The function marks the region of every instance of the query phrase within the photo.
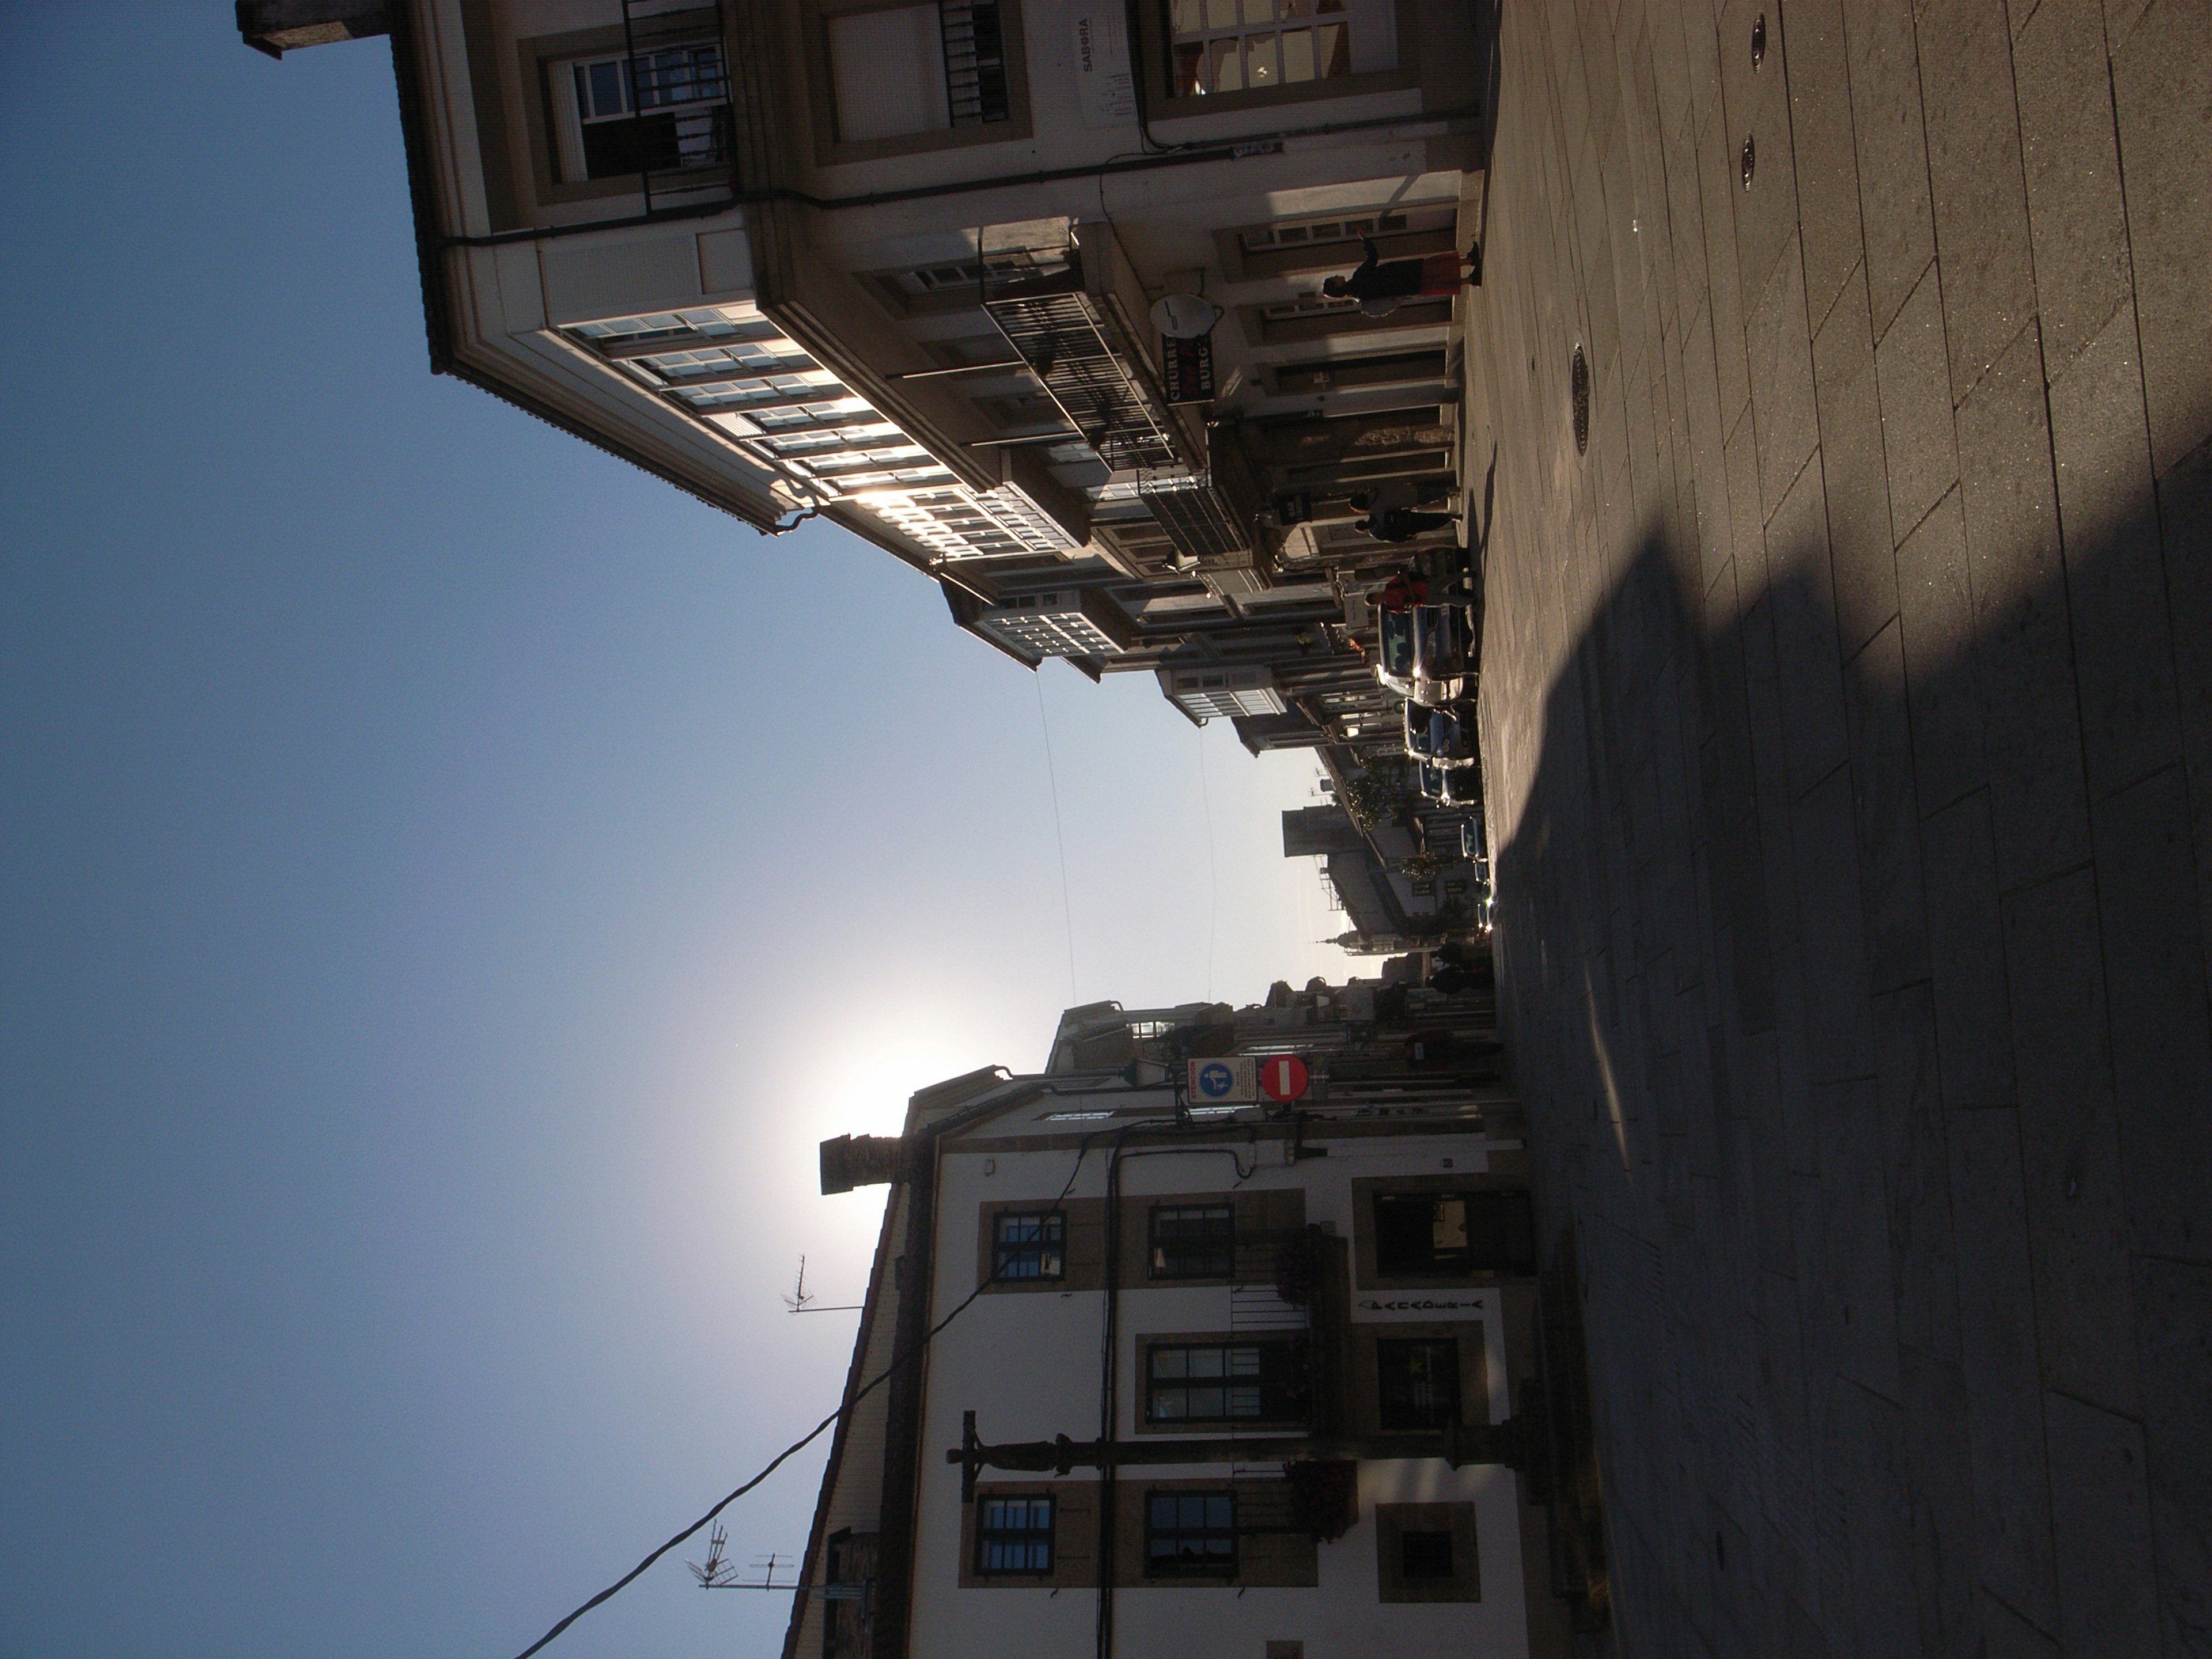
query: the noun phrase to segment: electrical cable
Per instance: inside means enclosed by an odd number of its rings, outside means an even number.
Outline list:
[[[877,1388],[924,1352],[931,1341],[1000,1279],[997,1267],[969,1295],[926,1333],[908,1354],[895,1355],[886,1368],[805,1435],[780,1453],[757,1474],[720,1500],[696,1521],[651,1552],[621,1578],[586,1600],[555,1624],[534,1643],[517,1655],[515,1659],[529,1659],[549,1645],[583,1616],[627,1588],[664,1556],[713,1522],[728,1505],[763,1482],[777,1468],[830,1428]],[[1075,1183],[1092,1142],[1103,1129],[1086,1133],[1079,1147],[1075,1164],[1053,1206],[1060,1205]]]

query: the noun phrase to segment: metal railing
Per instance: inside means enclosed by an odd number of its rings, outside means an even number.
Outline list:
[[[981,125],[1010,118],[1010,94],[999,0],[941,0],[939,14],[951,122],[954,127]]]
[[[720,0],[684,12],[687,26],[679,38],[668,33],[667,12],[642,9],[658,0],[621,0],[626,91],[635,133],[638,174],[647,214],[653,213],[659,198],[683,198],[686,207],[696,207],[708,192],[732,199],[735,195],[733,125],[726,40]],[[695,18],[699,9],[712,11],[712,39],[700,40]]]

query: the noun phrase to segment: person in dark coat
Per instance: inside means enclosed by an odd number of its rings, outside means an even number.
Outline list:
[[[1355,529],[1379,541],[1392,544],[1404,543],[1430,531],[1456,527],[1458,521],[1454,514],[1421,511],[1404,507],[1368,507],[1363,495],[1355,495],[1349,499],[1355,509],[1367,510],[1367,516],[1356,523]]]
[[[1357,299],[1364,314],[1384,316],[1413,296],[1453,296],[1463,283],[1480,284],[1480,262],[1479,244],[1463,255],[1456,252],[1437,253],[1422,258],[1382,261],[1372,240],[1362,238],[1364,260],[1349,276],[1332,276],[1324,280],[1321,291],[1328,297]]]

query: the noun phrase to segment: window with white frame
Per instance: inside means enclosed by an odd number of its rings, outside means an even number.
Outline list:
[[[1275,90],[1396,66],[1395,0],[1167,0],[1172,52],[1172,95],[1184,97]]]
[[[620,53],[552,64],[549,70],[551,112],[564,182],[715,167],[727,159],[729,83],[720,41],[706,40],[641,50],[634,59]]]
[[[1341,245],[1355,247],[1363,238],[1396,234],[1409,228],[1408,217],[1401,212],[1257,227],[1241,231],[1239,238],[1246,252],[1255,252],[1285,247]]]

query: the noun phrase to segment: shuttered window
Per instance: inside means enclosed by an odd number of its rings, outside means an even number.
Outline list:
[[[953,122],[945,71],[945,46],[939,6],[934,3],[831,17],[827,21],[833,78],[837,136],[841,142],[855,143],[949,130]]]

